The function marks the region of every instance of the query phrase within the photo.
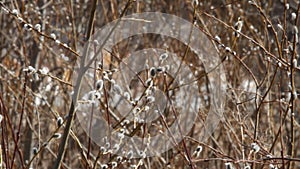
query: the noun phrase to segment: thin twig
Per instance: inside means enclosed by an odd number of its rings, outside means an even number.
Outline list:
[[[71,129],[74,116],[75,112],[75,108],[78,97],[81,84],[83,76],[86,71],[86,68],[84,67],[85,61],[88,51],[89,45],[86,45],[85,49],[84,50],[83,55],[81,59],[80,66],[80,70],[74,89],[74,96],[73,94],[71,105],[69,110],[68,117],[65,129],[59,147],[57,158],[54,164],[53,169],[59,169],[64,155],[68,140],[69,136],[69,133]],[[96,11],[97,0],[94,0],[92,3],[92,7],[89,25],[88,26],[86,38],[87,38],[87,42],[89,40],[92,33],[93,26],[94,22],[94,18]]]

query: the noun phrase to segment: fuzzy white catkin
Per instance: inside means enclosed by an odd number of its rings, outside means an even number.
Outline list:
[[[101,169],[107,169],[108,167],[108,165],[106,164],[102,164],[101,167]]]
[[[298,27],[296,26],[293,27],[294,29],[295,34],[298,34]]]
[[[100,150],[102,153],[106,152],[106,148],[102,146],[101,145]]]
[[[295,91],[294,89],[293,94],[294,99],[297,99],[298,95],[296,89]]]
[[[217,35],[215,37],[216,41],[220,43],[221,41],[220,37]]]
[[[133,154],[132,150],[130,150],[127,154],[127,158],[130,159],[131,159]]]
[[[148,78],[145,82],[145,84],[149,87],[153,86],[153,82],[152,78]]]
[[[99,41],[98,40],[94,40],[94,44],[98,46],[99,45]]]
[[[230,47],[225,47],[225,51],[227,52],[231,52],[231,51]]]
[[[293,59],[293,67],[296,68],[297,66],[297,59]]]
[[[149,103],[153,103],[155,101],[155,97],[151,96],[147,96],[149,97],[146,97],[147,102]]]
[[[256,153],[260,151],[260,148],[258,144],[256,143],[251,143],[251,147],[254,152]]]
[[[285,6],[287,10],[288,10],[290,6],[289,5],[287,2]]]
[[[144,109],[146,112],[149,111],[150,107],[149,106],[145,106]]]
[[[231,163],[229,162],[225,163],[225,165],[226,169],[234,169]]]
[[[59,133],[54,133],[53,138],[59,139],[60,137],[61,139],[61,134]]]
[[[60,127],[63,123],[63,118],[62,117],[58,117],[57,120],[57,125]]]
[[[198,157],[199,157],[201,152],[202,152],[203,148],[203,147],[199,145],[200,146],[197,146],[193,154],[193,156]]]
[[[50,36],[51,37],[54,39],[56,39],[56,35],[53,33],[51,33]]]
[[[243,168],[245,169],[250,169],[252,168],[248,165]]]
[[[201,152],[203,148],[201,147],[203,146],[197,146],[196,150],[194,151]]]
[[[19,17],[17,17],[18,22],[22,23],[23,22],[24,22],[23,18]]]
[[[153,77],[156,75],[156,68],[152,67],[151,69],[150,67],[150,76]]]
[[[12,12],[13,13],[11,14],[18,15],[18,10],[17,9],[13,9]]]
[[[43,75],[47,75],[49,73],[49,69],[46,67],[41,68],[43,69],[39,69],[39,72]]]
[[[296,45],[299,41],[298,33],[298,29],[297,26],[294,26],[295,40]]]
[[[40,24],[36,24],[35,27],[35,29],[39,32],[41,32],[41,25]]]
[[[28,70],[31,72],[36,72],[36,69],[34,67],[30,66],[28,66]]]
[[[236,37],[239,37],[239,34],[237,33],[240,33],[242,29],[243,25],[243,22],[241,18],[239,17],[238,16],[238,21],[234,24],[234,28],[235,28],[237,32],[234,33]]]
[[[113,146],[113,150],[116,152],[120,149],[120,145],[118,144],[116,144]]]
[[[274,164],[269,164],[269,168],[272,169],[279,169],[273,165]]]
[[[58,44],[62,43],[58,40],[55,40],[56,45],[57,44]]]
[[[126,100],[130,100],[130,94],[128,92],[124,92],[124,94],[123,94]]]
[[[278,67],[282,67],[282,63],[280,62],[278,62]]]
[[[118,162],[121,162],[123,158],[121,157],[123,156],[119,156],[116,158]]]
[[[30,31],[32,30],[32,25],[30,24],[24,24],[24,29]]]
[[[96,89],[98,90],[102,90],[103,86],[103,80],[101,79],[97,81],[96,84]]]
[[[35,98],[35,104],[36,106],[40,106],[41,104],[41,98],[37,96]]]
[[[65,43],[62,45],[66,48],[70,47]]]
[[[277,24],[278,28],[282,30],[283,30],[283,28],[281,24]]]
[[[159,60],[161,61],[165,61],[163,60],[167,59],[168,55],[167,53],[162,53],[164,54],[160,55]]]
[[[199,5],[199,1],[197,0],[193,0],[192,3],[193,6],[196,7]]]
[[[292,13],[291,15],[291,19],[294,20],[295,20],[297,15],[295,14],[297,13]]]
[[[34,155],[38,153],[38,149],[35,147],[33,147],[33,153]]]
[[[112,168],[118,167],[117,166],[117,162],[114,161],[110,164],[112,164]]]

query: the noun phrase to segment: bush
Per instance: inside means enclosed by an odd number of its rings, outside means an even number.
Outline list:
[[[299,58],[299,17],[300,5],[295,0],[259,2],[253,1],[214,1],[198,2],[197,0],[171,1],[164,0],[142,1],[69,1],[4,1],[0,3],[1,8],[0,65],[0,95],[1,147],[0,168],[60,168],[139,168],[295,168],[300,165],[300,154],[297,150],[300,146],[298,93],[300,89]],[[123,16],[143,12],[158,12],[171,14],[186,19],[203,33],[209,40],[200,44],[203,58],[210,57],[210,53],[216,54],[216,69],[207,70],[206,64],[191,47],[175,38],[154,34],[135,35],[115,44],[109,52],[98,44],[106,39],[95,40],[93,34],[100,28]],[[152,157],[146,156],[147,140],[161,132],[173,132],[170,127],[190,112],[181,113],[181,110],[196,110],[191,129],[186,135],[182,134],[179,141],[174,141],[171,133],[165,136],[173,143],[171,148]],[[79,78],[83,67],[80,63],[86,56],[88,62],[92,53],[84,53],[87,42],[92,42],[89,47],[100,49],[100,56],[93,61],[83,79]],[[122,138],[140,137],[146,149],[136,149],[140,156],[134,159],[134,153],[126,147],[131,141]],[[139,60],[127,60],[132,53],[141,56],[145,54],[137,52],[153,48],[161,49],[147,52],[158,58],[159,62]],[[221,106],[214,102],[213,94],[221,86],[225,86],[226,96]],[[214,105],[221,108],[216,115],[218,123],[211,122],[212,126],[205,126],[209,116],[209,111]],[[227,83],[219,86],[211,85],[215,79],[211,74],[225,74]],[[178,73],[185,64],[189,73],[179,75],[179,80],[169,71],[178,63],[182,63],[177,67]],[[128,81],[123,72],[142,65],[145,70],[133,73],[133,78]],[[76,78],[82,83],[82,89],[76,99]],[[104,130],[106,126],[102,126],[101,119],[114,127],[113,132]],[[109,135],[117,134],[118,142],[101,135],[101,131]],[[150,123],[141,117],[148,117],[147,111],[152,111],[151,116],[154,120]],[[204,129],[211,132],[209,138],[201,139]],[[190,75],[195,79],[189,83],[184,82]],[[183,124],[174,130],[179,131],[189,124]],[[162,112],[154,111],[155,107],[163,106]],[[171,53],[176,54],[178,60],[173,62],[172,57]],[[130,31],[137,31],[142,27],[137,26]],[[193,31],[180,33],[188,36]],[[89,127],[98,133],[93,135]],[[129,117],[133,121],[129,121],[122,117]],[[78,119],[86,121],[85,126]],[[199,91],[192,90],[195,85]],[[181,103],[190,103],[185,107]],[[85,116],[87,111],[92,116]],[[103,141],[103,146],[97,144]],[[180,83],[183,78],[184,86]],[[141,143],[132,142],[137,145]],[[134,20],[138,18],[128,18]]]

